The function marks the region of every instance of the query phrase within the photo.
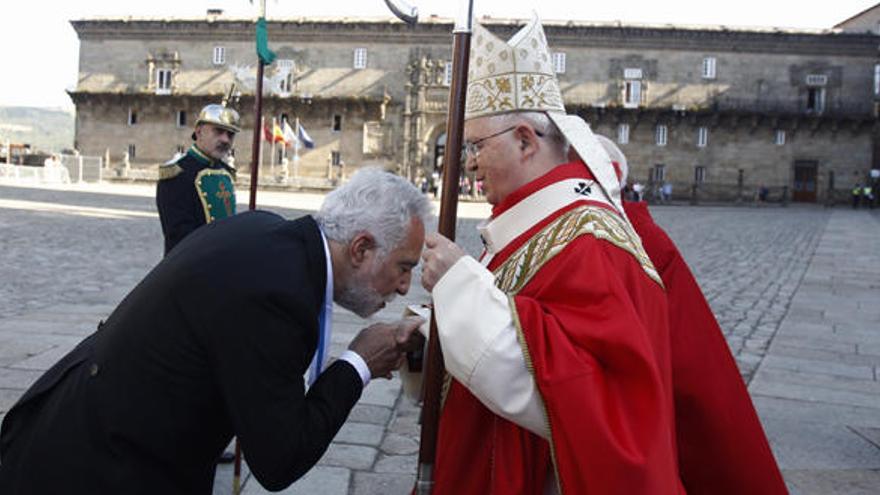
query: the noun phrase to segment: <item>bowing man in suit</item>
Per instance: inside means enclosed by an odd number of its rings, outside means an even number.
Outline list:
[[[403,353],[418,343],[412,332],[421,322],[419,318],[375,324],[362,330],[339,359],[325,367],[330,330],[332,300],[362,316],[373,314],[397,294],[405,294],[422,249],[429,203],[416,188],[401,178],[374,168],[356,173],[349,182],[328,195],[319,213],[291,221],[264,211],[249,212],[212,223],[188,236],[129,293],[98,329],[36,381],[5,417],[0,433],[0,491],[3,495],[65,493],[166,493],[211,494],[216,460],[234,434],[238,436],[252,473],[265,488],[279,491],[304,475],[321,457],[372,377],[386,377],[401,364]],[[309,370],[309,388],[302,376]]]

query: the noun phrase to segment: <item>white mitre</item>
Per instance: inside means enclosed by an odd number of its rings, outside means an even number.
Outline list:
[[[608,199],[625,218],[620,197],[620,185],[608,155],[585,121],[578,116],[566,114],[558,81],[556,77],[547,41],[539,19],[536,15],[506,43],[479,24],[474,25],[470,52],[465,120],[513,112],[544,112],[549,116],[586,164]]]

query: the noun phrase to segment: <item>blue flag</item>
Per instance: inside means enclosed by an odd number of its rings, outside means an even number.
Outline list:
[[[315,148],[315,144],[311,137],[308,134],[301,124],[298,127],[298,137],[300,141],[306,148],[311,149]]]

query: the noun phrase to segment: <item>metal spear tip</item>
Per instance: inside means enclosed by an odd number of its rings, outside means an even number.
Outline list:
[[[404,22],[411,26],[415,25],[418,20],[418,8],[410,5],[402,0],[384,0],[389,9],[394,13],[394,15]]]

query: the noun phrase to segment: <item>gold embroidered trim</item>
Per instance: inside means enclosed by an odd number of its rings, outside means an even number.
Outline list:
[[[591,235],[598,239],[607,241],[631,254],[639,263],[647,275],[659,285],[664,287],[658,273],[644,250],[640,240],[629,224],[617,215],[601,207],[586,205],[571,209],[543,229],[517,250],[499,267],[495,271],[496,285],[505,292],[515,294],[549,261],[566,247],[569,242],[582,235]]]
[[[662,283],[657,272],[644,250],[640,240],[628,223],[617,215],[604,208],[591,205],[585,205],[574,208],[565,213],[543,229],[517,250],[495,271],[496,285],[508,295],[512,318],[527,369],[534,379],[535,371],[531,353],[521,325],[514,297],[542,267],[565,247],[570,242],[581,235],[589,234],[596,238],[610,242],[634,256],[648,276],[662,287]],[[559,493],[563,495],[562,483],[558,468],[556,448],[553,438],[553,428],[545,402],[543,402],[543,414],[550,435],[549,442],[551,453],[551,460]]]

